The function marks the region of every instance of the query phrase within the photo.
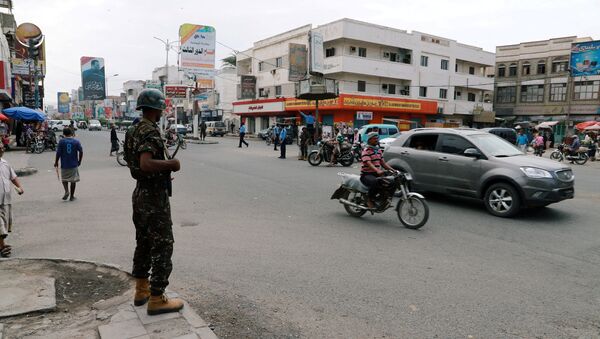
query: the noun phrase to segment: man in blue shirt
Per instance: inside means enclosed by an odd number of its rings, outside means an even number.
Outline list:
[[[242,143],[246,145],[248,148],[249,144],[244,140],[245,135],[247,130],[244,122],[242,120],[239,130],[239,148],[242,148]]]
[[[279,124],[276,124],[273,129],[272,132],[274,148],[274,151],[277,151],[277,147],[279,142],[280,141],[279,136],[281,132],[281,128],[280,128]]]
[[[527,152],[528,139],[526,134],[521,129],[517,137],[517,145],[519,149],[525,153]]]
[[[310,111],[306,114],[300,111],[300,113],[305,120],[307,129],[309,134],[309,141],[312,145],[314,143],[315,123],[315,118]]]
[[[73,131],[70,127],[63,130],[64,138],[59,143],[57,147],[55,162],[54,167],[58,170],[59,159],[61,162],[61,177],[65,193],[62,199],[66,201],[69,197],[69,191],[68,184],[71,183],[70,190],[70,201],[75,200],[74,193],[75,193],[76,183],[80,181],[78,168],[81,164],[83,156],[83,152],[82,147],[79,141],[73,137]]]
[[[286,144],[287,130],[285,126],[282,126],[280,130],[281,130],[279,134],[279,139],[281,143],[280,148],[280,159],[285,159],[286,157]]]

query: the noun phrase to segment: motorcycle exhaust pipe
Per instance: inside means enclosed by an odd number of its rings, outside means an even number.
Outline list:
[[[339,202],[342,204],[351,206],[355,208],[366,210],[369,210],[369,208],[364,206],[362,206],[352,202],[345,199],[339,199]]]

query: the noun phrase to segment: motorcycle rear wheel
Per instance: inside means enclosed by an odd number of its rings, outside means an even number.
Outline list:
[[[553,151],[550,155],[550,159],[555,160],[559,160],[561,156],[559,151]]]
[[[314,151],[309,154],[308,159],[309,164],[313,166],[319,166],[320,164],[323,160],[321,156],[318,151]]]
[[[579,165],[583,165],[588,161],[589,157],[586,153],[581,153],[580,156],[575,159],[574,160],[575,163]]]
[[[362,217],[367,211],[368,210],[362,209],[358,209],[348,205],[343,204],[345,209],[348,214],[354,217]],[[361,204],[363,199],[362,197],[362,193],[351,192],[347,192],[345,199],[357,204]],[[349,197],[352,195],[352,198]]]
[[[348,167],[352,165],[354,160],[353,157],[349,156],[348,157],[347,159],[340,160],[340,164],[345,167]]]
[[[425,225],[428,220],[429,216],[429,208],[427,202],[423,199],[413,196],[414,197],[409,197],[405,200],[400,201],[397,209],[397,213],[398,217],[401,222],[406,228],[413,229],[418,229]]]
[[[117,154],[117,158],[116,159],[119,165],[123,166],[127,166],[127,162],[124,159],[124,154],[122,152],[118,152]]]

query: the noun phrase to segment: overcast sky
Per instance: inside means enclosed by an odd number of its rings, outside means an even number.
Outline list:
[[[185,23],[215,26],[218,41],[239,50],[248,49],[254,41],[307,24],[320,25],[345,17],[410,31],[415,30],[456,40],[495,52],[495,46],[572,35],[600,38],[600,24],[595,16],[600,12],[600,0],[459,0],[451,1],[437,0],[419,1],[389,0],[343,0],[259,1],[237,0],[215,1],[181,0],[13,0],[16,23],[31,22],[37,24],[46,36],[47,72],[45,83],[46,104],[56,105],[57,91],[70,91],[81,85],[80,56],[105,57],[106,75],[120,74],[108,80],[109,95],[119,95],[124,81],[151,79],[152,69],[165,64],[165,49],[153,36],[177,41],[179,25]],[[217,44],[217,60],[227,56],[233,51]],[[176,52],[170,53],[170,64],[176,64]]]

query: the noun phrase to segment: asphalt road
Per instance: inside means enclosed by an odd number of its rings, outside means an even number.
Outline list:
[[[340,204],[328,199],[339,183],[336,173],[342,169],[317,167],[295,160],[297,147],[288,147],[288,160],[277,159],[278,154],[259,141],[250,141],[250,147],[239,149],[234,139],[218,138],[219,145],[190,145],[180,155],[182,170],[175,174],[172,208],[176,243],[171,287],[181,293],[203,316],[215,325],[215,332],[222,337],[393,338],[575,338],[600,334],[600,226],[600,182],[597,176],[600,166],[594,163],[574,168],[576,175],[576,198],[540,210],[526,211],[513,220],[491,217],[479,202],[447,197],[428,197],[431,215],[428,224],[419,231],[404,229],[393,212],[358,219],[348,216]],[[15,202],[16,227],[11,239],[16,257],[63,257],[102,261],[130,267],[134,244],[130,197],[135,184],[126,170],[109,157],[109,133],[80,131],[85,153],[77,202],[61,202],[62,191],[52,167],[53,153],[31,156],[28,164],[40,168],[40,173],[23,179],[27,193]]]

